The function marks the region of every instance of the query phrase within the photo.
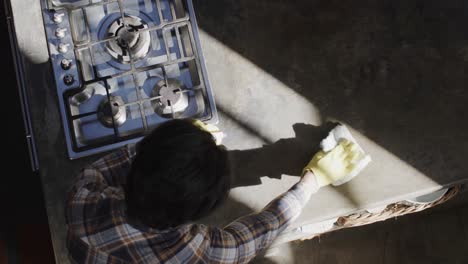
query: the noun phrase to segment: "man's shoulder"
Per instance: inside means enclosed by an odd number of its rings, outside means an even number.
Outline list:
[[[124,147],[113,151],[92,163],[89,167],[99,170],[107,169],[121,165],[126,165],[126,164],[131,162],[135,154],[134,147],[128,146]]]
[[[86,251],[75,253],[80,255],[84,254],[88,255],[93,254],[104,254],[108,256],[118,256],[122,259],[134,259],[144,260],[158,256],[158,260],[164,262],[174,258],[178,258],[176,248],[180,250],[182,248],[191,249],[196,248],[196,245],[200,246],[198,239],[193,239],[194,237],[202,235],[202,239],[205,239],[203,235],[206,231],[206,227],[202,225],[191,224],[167,230],[160,230],[149,228],[135,226],[127,222],[123,222],[119,224],[108,226],[101,226],[96,232],[80,236],[70,236],[70,231],[68,239],[79,240],[77,241],[70,241],[69,245],[78,244],[86,244],[80,249]]]

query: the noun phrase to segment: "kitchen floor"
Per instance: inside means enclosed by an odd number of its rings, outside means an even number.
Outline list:
[[[54,263],[53,254],[42,192],[40,185],[40,179],[38,174],[32,172],[29,160],[16,80],[10,49],[6,18],[2,1],[0,5],[0,49],[6,53],[2,60],[3,64],[2,70],[4,103],[1,104],[2,110],[4,121],[8,128],[3,130],[5,140],[3,145],[7,159],[3,166],[7,166],[2,174],[2,182],[0,186],[0,204],[2,211],[0,234],[0,264],[9,263]]]
[[[468,257],[468,211],[467,194],[463,194],[448,204],[425,212],[367,226],[336,232],[308,241],[291,243],[272,251],[270,256],[256,259],[256,263],[404,263],[468,263]],[[13,67],[1,67],[7,72],[3,72],[4,80],[5,98],[13,98],[2,105],[5,116],[8,128],[5,132],[8,139],[4,149],[8,151],[7,164],[14,164],[3,173],[3,181],[0,187],[0,204],[3,210],[0,233],[0,263],[54,263],[52,250],[39,177],[30,170],[16,85]],[[0,49],[10,51],[3,8],[0,4]],[[6,65],[12,65],[11,58],[6,55],[3,61]]]
[[[268,257],[259,258],[253,263],[295,263],[299,264],[308,263],[325,263],[329,264],[338,263],[380,264],[407,263],[468,263],[468,254],[466,250],[468,246],[468,195],[465,193],[444,205],[419,213],[366,226],[343,230],[334,233],[326,234],[313,240],[290,243],[271,252]]]

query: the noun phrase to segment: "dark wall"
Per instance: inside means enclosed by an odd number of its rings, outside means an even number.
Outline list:
[[[8,13],[4,6],[9,4],[2,1],[0,4],[0,50],[3,51],[1,71],[2,81],[2,96],[1,111],[3,120],[2,125],[2,147],[3,152],[1,156],[5,157],[2,163],[4,168],[1,174],[0,193],[0,205],[4,213],[2,213],[2,222],[5,221],[18,224],[22,222],[44,222],[46,218],[44,210],[43,198],[41,190],[39,175],[32,172],[29,160],[22,114],[20,103],[19,92],[17,85],[15,71],[11,49],[8,28]]]

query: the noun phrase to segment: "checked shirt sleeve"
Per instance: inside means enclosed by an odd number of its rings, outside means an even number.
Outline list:
[[[258,253],[271,245],[276,237],[293,221],[299,216],[303,207],[309,199],[313,191],[305,182],[300,181],[287,192],[274,200],[268,205],[258,214],[253,214],[240,218],[223,229],[207,227],[208,247],[206,258],[207,262],[212,263],[246,263],[255,257]]]
[[[74,180],[71,190],[68,193],[66,203],[66,213],[67,223],[74,234],[80,237],[89,235],[90,231],[86,230],[89,225],[85,222],[92,222],[96,219],[103,217],[101,214],[111,211],[114,206],[119,200],[124,199],[122,190],[126,182],[126,175],[125,171],[130,167],[133,154],[133,148],[127,147],[116,151],[100,159],[81,171]]]

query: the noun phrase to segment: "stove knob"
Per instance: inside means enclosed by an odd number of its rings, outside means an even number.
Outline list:
[[[65,84],[69,86],[73,84],[75,80],[73,75],[69,74],[68,74],[64,76],[63,80]]]
[[[66,31],[67,33],[67,29],[65,28],[57,28],[55,32],[56,37],[62,39],[60,38],[64,38],[65,36]]]
[[[58,47],[58,51],[61,53],[67,53],[68,51],[68,47],[70,46],[69,44],[61,43],[60,43]]]
[[[55,22],[54,23],[58,24],[62,23],[64,15],[64,13],[54,13],[53,15],[53,19],[51,19]]]
[[[62,59],[61,62],[61,66],[63,70],[69,70],[72,66],[72,60],[68,59]]]

